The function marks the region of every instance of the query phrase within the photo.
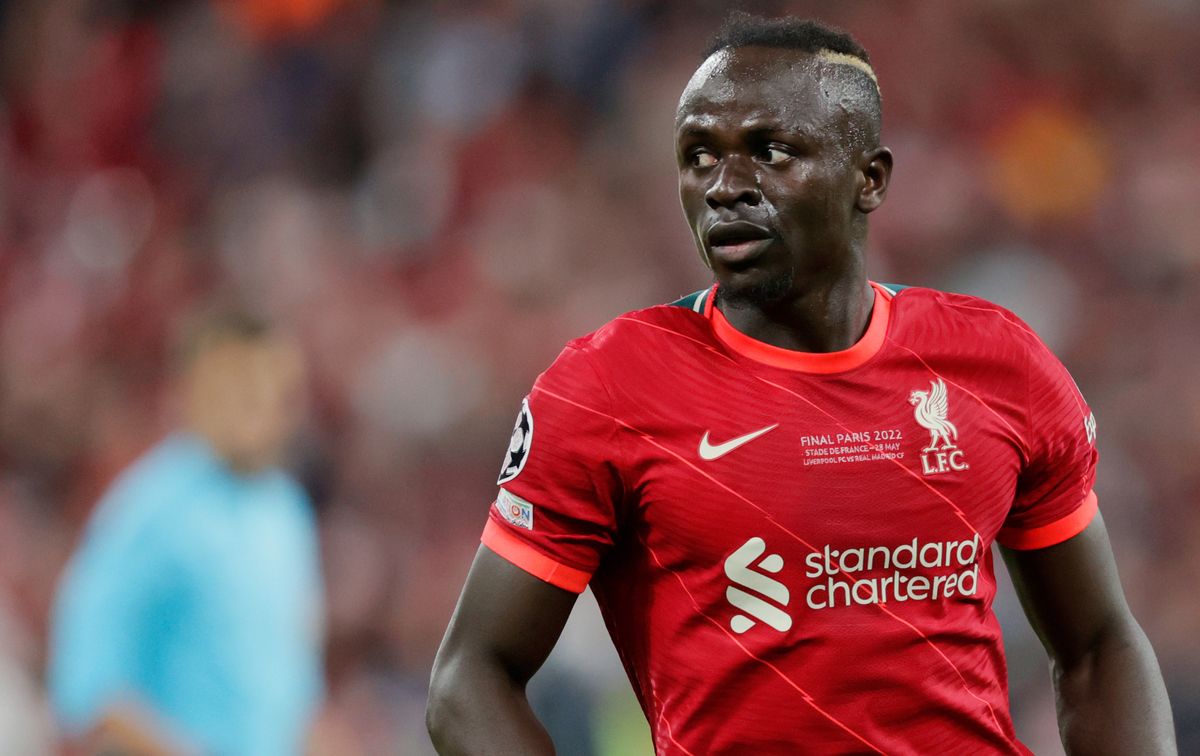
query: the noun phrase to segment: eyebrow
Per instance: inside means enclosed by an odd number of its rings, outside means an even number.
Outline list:
[[[763,136],[769,134],[777,133],[798,134],[802,136],[807,136],[807,132],[803,128],[793,127],[787,127],[778,123],[753,123],[745,130],[750,134],[756,136]]]
[[[739,130],[756,137],[762,137],[770,134],[785,133],[799,136],[808,139],[809,133],[808,129],[797,127],[788,127],[776,122],[751,121],[747,128]],[[696,124],[689,124],[679,129],[676,134],[680,139],[705,137],[712,133],[712,128]]]
[[[694,125],[690,125],[676,131],[679,137],[700,137],[709,134],[711,130],[702,126]]]

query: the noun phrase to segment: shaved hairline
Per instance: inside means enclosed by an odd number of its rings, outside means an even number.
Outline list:
[[[843,65],[851,67],[866,75],[870,80],[874,88],[876,96],[882,101],[882,94],[877,75],[870,63],[858,56],[825,48],[812,52],[804,51],[797,48],[788,48],[780,47],[774,49],[787,50],[792,50],[803,55],[811,56],[816,61],[834,65]],[[684,94],[700,72],[710,65],[710,61],[723,54],[732,54],[739,48],[731,46],[718,49],[705,58],[693,74],[684,90]],[[744,47],[772,47],[774,46],[749,44]]]
[[[677,106],[675,122],[677,127],[685,115],[684,107],[689,95],[706,79],[715,73],[714,69],[720,64],[720,59],[735,55],[739,49],[752,48],[765,48],[798,55],[805,59],[802,65],[815,66],[813,72],[818,78],[823,75],[819,72],[822,64],[830,66],[825,75],[831,75],[840,80],[839,86],[847,86],[858,89],[861,94],[857,98],[862,105],[854,109],[867,121],[865,133],[860,132],[861,144],[866,148],[878,146],[882,130],[882,97],[877,77],[871,65],[861,57],[824,48],[814,51],[807,51],[797,48],[752,44],[725,47],[715,50],[701,62],[684,88]],[[871,84],[861,81],[851,83],[851,79],[856,78],[855,73],[866,77]],[[874,102],[868,102],[873,96]]]
[[[847,65],[857,69],[869,77],[874,85],[877,94],[881,95],[878,79],[871,65],[866,61],[856,56],[827,49],[821,49],[814,54],[817,59],[823,62],[838,65]]]

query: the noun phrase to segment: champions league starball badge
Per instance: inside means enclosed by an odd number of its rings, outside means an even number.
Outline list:
[[[522,470],[528,457],[533,435],[533,418],[529,406],[528,397],[522,401],[522,406],[515,425],[502,469],[497,483],[502,484],[515,478]]]

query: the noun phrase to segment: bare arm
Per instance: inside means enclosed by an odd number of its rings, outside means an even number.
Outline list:
[[[530,709],[525,690],[526,683],[543,663],[557,641],[577,596],[537,579],[481,545],[470,570],[465,586],[434,663],[426,720],[435,747],[441,754],[553,754],[553,743]]]
[[[1177,754],[1170,706],[1157,660],[1147,638],[1127,606],[1119,580],[1104,523],[1099,515],[1081,534],[1055,546],[1029,551],[1001,549],[1027,617],[1048,652],[1057,702],[1060,735],[1068,754]]]
[[[126,756],[180,756],[199,753],[195,749],[189,748],[167,731],[148,711],[132,703],[126,703],[108,710],[80,745],[80,754],[122,754]]]

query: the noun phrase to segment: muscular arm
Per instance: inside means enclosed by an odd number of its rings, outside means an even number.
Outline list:
[[[1057,702],[1060,735],[1068,754],[1176,754],[1169,702],[1156,657],[1142,629],[1131,614],[1120,585],[1104,523],[1099,515],[1081,534],[1055,546],[1029,551],[1001,549],[1027,617],[1048,652]]]
[[[553,743],[530,709],[525,690],[526,683],[543,663],[557,641],[577,596],[537,579],[481,545],[471,568],[466,583],[434,663],[426,720],[429,731],[439,754],[553,754]]]

